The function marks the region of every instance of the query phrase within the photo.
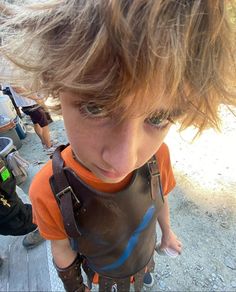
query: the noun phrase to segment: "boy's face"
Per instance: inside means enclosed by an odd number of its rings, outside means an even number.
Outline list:
[[[168,132],[171,126],[170,120],[157,115],[152,117],[145,117],[141,116],[125,119],[118,123],[115,115],[112,117],[107,116],[103,108],[89,104],[80,106],[78,99],[78,95],[68,92],[60,92],[61,107],[68,138],[72,148],[78,160],[88,169],[104,182],[111,183],[115,183],[119,182],[123,179],[130,173],[144,164],[154,155],[162,143]],[[158,110],[163,110],[161,103]]]

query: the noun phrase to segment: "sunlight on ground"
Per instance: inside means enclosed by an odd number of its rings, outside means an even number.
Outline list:
[[[218,133],[212,130],[205,131],[200,138],[199,138],[192,143],[190,142],[194,135],[194,130],[190,128],[180,133],[176,133],[176,128],[172,128],[170,133],[166,140],[170,148],[171,157],[175,172],[180,173],[193,182],[198,184],[203,188],[207,190],[213,190],[229,188],[229,189],[234,190],[234,194],[236,197],[236,158],[235,154],[236,148],[236,117],[223,107],[220,114],[224,120],[222,126],[222,132]]]

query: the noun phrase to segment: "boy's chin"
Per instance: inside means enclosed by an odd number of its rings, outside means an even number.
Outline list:
[[[109,183],[112,184],[121,182],[126,176],[118,177],[111,177],[104,175],[100,173],[94,173],[97,178],[98,178],[105,183]]]

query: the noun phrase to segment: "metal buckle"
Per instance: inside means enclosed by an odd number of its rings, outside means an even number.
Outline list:
[[[155,160],[151,160],[153,161],[149,161],[148,164],[149,171],[152,177],[153,176],[160,176],[160,173],[158,169],[157,164]]]
[[[69,186],[67,187],[58,193],[56,195],[57,199],[60,201],[62,196],[66,195],[66,193],[71,192],[74,197],[77,203],[80,204],[80,202],[78,198],[76,196],[72,188],[70,187],[72,186]]]

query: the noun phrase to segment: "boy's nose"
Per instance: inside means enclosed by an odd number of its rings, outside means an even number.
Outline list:
[[[110,166],[110,168],[120,176],[125,176],[134,170],[137,166],[138,157],[140,146],[140,142],[142,138],[141,135],[138,124],[131,121],[132,122],[127,122],[122,125],[117,126],[112,130],[112,134],[110,135],[109,140],[104,143],[105,145],[102,153],[102,157],[105,163]]]

